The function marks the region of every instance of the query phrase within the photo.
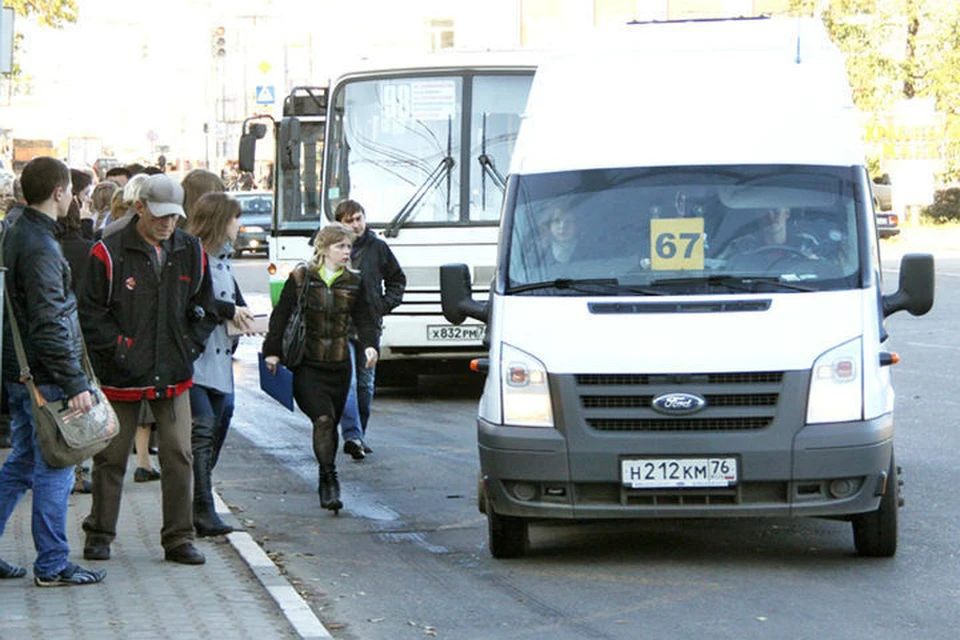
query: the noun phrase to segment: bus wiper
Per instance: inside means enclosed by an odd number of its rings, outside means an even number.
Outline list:
[[[613,278],[576,279],[561,278],[552,280],[524,284],[511,287],[506,290],[506,294],[520,293],[535,290],[553,288],[560,290],[571,290],[591,294],[603,293],[607,294],[630,293],[659,296],[666,295],[662,291],[630,285],[621,285],[617,279]],[[588,287],[594,287],[601,288],[601,293]]]
[[[772,285],[787,289],[808,292],[817,290],[804,285],[784,281],[780,277],[764,276],[746,276],[718,275],[658,279],[651,282],[651,286],[672,286],[695,285],[720,286],[739,291],[756,293],[757,289],[754,285]]]
[[[452,122],[448,117],[448,137],[447,154],[439,163],[410,198],[388,224],[383,233],[384,237],[393,238],[398,235],[399,230],[410,217],[421,201],[431,190],[437,186],[444,177],[447,179],[447,196],[448,200],[447,207],[449,211],[450,185],[452,170],[456,163],[452,155],[451,142],[452,130],[451,132]]]
[[[487,113],[484,111],[482,119],[481,150],[478,160],[482,170],[481,175],[482,196],[481,205],[484,210],[486,209],[486,179],[488,175],[495,185],[499,188],[501,192],[505,192],[506,186],[505,179],[496,167],[492,157],[487,154],[486,146],[487,142],[486,131],[486,125]]]

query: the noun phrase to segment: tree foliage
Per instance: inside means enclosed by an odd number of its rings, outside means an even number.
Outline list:
[[[40,24],[55,28],[60,28],[66,23],[73,23],[77,21],[78,13],[77,0],[5,0],[4,4],[13,8],[17,15],[25,17],[35,17]]]
[[[855,104],[865,113],[880,114],[891,112],[897,99],[932,98],[938,111],[946,115],[946,128],[943,145],[945,162],[942,178],[947,181],[960,179],[960,2],[953,0],[790,0],[790,11],[796,14],[820,16],[833,39],[846,56]]]

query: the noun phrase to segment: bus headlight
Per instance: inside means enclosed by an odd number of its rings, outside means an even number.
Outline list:
[[[547,372],[545,366],[535,357],[507,344],[502,344],[500,365],[502,401],[504,424],[512,426],[541,427],[554,427]]]
[[[852,421],[862,419],[863,411],[862,354],[862,343],[859,337],[826,352],[816,359],[812,367],[806,420],[808,424]]]

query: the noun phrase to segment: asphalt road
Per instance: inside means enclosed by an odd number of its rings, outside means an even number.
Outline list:
[[[255,360],[258,340],[245,337],[237,359],[238,410],[215,478],[225,500],[308,600],[335,637],[355,639],[452,638],[634,639],[639,638],[955,638],[960,624],[960,565],[956,549],[960,516],[955,487],[960,486],[957,378],[953,364],[960,352],[960,340],[951,330],[960,311],[960,258],[940,258],[937,303],[924,319],[901,314],[889,318],[890,346],[904,358],[894,371],[897,393],[897,458],[904,469],[906,506],[901,512],[899,553],[892,560],[855,557],[850,524],[825,520],[704,520],[533,526],[531,553],[521,560],[496,561],[487,553],[485,519],[476,509],[475,484],[477,461],[474,421],[479,378],[423,378],[417,391],[382,390],[377,397],[368,439],[375,452],[360,464],[340,456],[345,508],[337,517],[319,510],[307,418],[285,410],[257,390]],[[896,284],[895,272],[887,272],[888,288]],[[244,260],[252,272],[262,260]]]

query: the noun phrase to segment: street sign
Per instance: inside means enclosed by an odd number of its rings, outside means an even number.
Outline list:
[[[274,87],[271,85],[258,85],[256,88],[256,104],[273,104],[275,101],[275,96]]]

